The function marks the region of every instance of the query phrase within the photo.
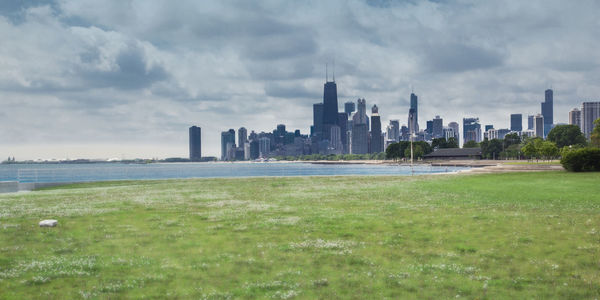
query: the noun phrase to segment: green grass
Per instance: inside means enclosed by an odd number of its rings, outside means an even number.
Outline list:
[[[112,182],[74,185],[28,193],[0,195],[0,299],[147,298],[190,298],[194,299],[261,298],[354,299],[397,298],[546,299],[550,298],[591,299],[600,297],[600,173],[541,172],[474,175],[403,177],[315,177]],[[57,228],[39,228],[36,223],[45,218],[56,218],[60,222]]]
[[[512,165],[560,165],[560,161],[556,160],[547,161],[541,160],[537,161],[508,161],[503,162],[503,164]]]

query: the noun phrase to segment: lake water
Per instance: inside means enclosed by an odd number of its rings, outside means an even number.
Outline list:
[[[39,182],[82,182],[116,180],[164,179],[185,178],[216,178],[239,177],[277,176],[325,176],[348,175],[411,175],[453,172],[460,170],[469,169],[464,167],[442,167],[423,165],[408,166],[361,164],[322,164],[300,163],[217,163],[163,163],[141,164],[102,163],[94,164],[0,164],[0,181]]]

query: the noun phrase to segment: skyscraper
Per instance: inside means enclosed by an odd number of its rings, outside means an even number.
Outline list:
[[[238,144],[237,142],[238,147],[244,147],[245,143],[248,141],[247,136],[247,129],[244,127],[240,127],[238,130]]]
[[[240,127],[238,130],[238,141],[237,145],[238,149],[242,152],[243,159],[249,159],[249,154],[250,156],[249,149],[249,145],[247,149],[246,144],[248,143],[247,130],[245,127]]]
[[[338,125],[340,129],[341,141],[343,148],[342,154],[343,153],[348,153],[348,145],[347,134],[348,128],[347,130],[348,120],[348,116],[345,112],[343,113],[338,113]]]
[[[412,127],[411,126],[411,124],[409,124],[409,129],[412,128],[413,131],[410,133],[415,133],[419,132],[418,113],[418,97],[415,93],[411,93],[410,98],[410,104],[409,115],[410,113],[410,109],[414,110],[413,113],[413,119],[412,117],[413,122]]]
[[[313,104],[313,127],[314,125],[313,135],[318,136],[322,136],[323,128],[323,103],[315,103],[317,104]]]
[[[479,122],[479,118],[463,118],[463,139],[464,139],[463,143],[465,143],[471,140],[472,140],[478,143],[481,142],[481,126]]]
[[[521,132],[522,130],[522,114],[511,114],[510,116],[511,124],[511,128],[510,126],[511,131]]]
[[[330,128],[330,132],[329,137],[330,135],[329,146],[329,153],[342,154],[343,152],[343,146],[341,136],[342,136],[340,128],[338,125],[331,125]],[[345,116],[345,113],[341,113],[344,114]]]
[[[355,103],[351,101],[349,101],[344,103],[344,110],[347,115],[347,117],[350,117],[351,115],[355,110]]]
[[[443,120],[439,115],[435,117],[432,122],[432,132],[433,138],[442,138],[443,136]]]
[[[201,159],[201,128],[196,126],[193,126],[189,128],[189,157],[191,161],[200,161]]]
[[[400,128],[399,121],[397,120],[390,120],[388,125],[387,128],[387,140],[391,142],[398,142],[400,139]]]
[[[357,99],[357,110],[352,117],[353,121],[351,137],[350,143],[351,143],[350,149],[352,154],[363,154],[368,153],[368,147],[369,119],[366,114],[366,99]]]
[[[378,108],[375,104],[372,108],[371,121],[371,138],[370,143],[371,141],[371,153],[378,153],[384,151],[383,138],[381,130],[381,122],[380,117],[378,113]]]
[[[357,109],[356,113],[352,116],[353,121],[353,125],[358,124],[366,124],[368,130],[369,126],[369,119],[367,115],[366,114],[366,101],[364,98],[362,99],[359,98],[357,101]]]
[[[227,131],[223,131],[221,134],[221,160],[229,160],[233,158],[228,154],[230,154],[230,150],[235,147],[235,131],[234,129],[230,129]]]
[[[534,117],[534,128],[535,136],[538,137],[544,138],[544,126],[545,128],[544,120],[544,116],[541,114],[539,114]]]
[[[366,123],[359,123],[353,125],[353,129],[351,135],[351,154],[364,154],[368,153],[368,131]]]
[[[276,128],[276,130],[277,136],[282,137],[284,137],[287,131],[286,132],[286,128],[285,124],[278,124]]]
[[[582,122],[583,126],[582,131],[588,140],[589,139],[594,128],[594,124],[593,123],[596,119],[600,118],[600,102],[583,102],[582,107]]]
[[[528,115],[528,130],[533,130],[534,128],[534,115]]]
[[[270,150],[270,139],[267,137],[262,137],[258,139],[259,147],[259,157],[263,158],[267,158],[269,156]]]
[[[412,135],[416,134],[418,132],[418,128],[415,128],[416,126],[415,120],[416,116],[416,111],[414,108],[410,108],[409,111],[408,120],[408,124],[409,134]]]
[[[338,110],[337,91],[337,87],[334,81],[328,81],[324,84],[323,105],[323,138],[329,139],[330,131],[330,127],[338,124]]]
[[[460,139],[459,132],[459,124],[456,122],[450,122],[449,124],[448,122],[448,127],[453,129],[454,134],[454,138],[455,138],[457,143],[459,143]]]
[[[433,135],[433,120],[427,120],[426,123],[426,127],[425,132],[431,135],[432,133]]]
[[[581,112],[578,108],[573,108],[569,113],[569,124],[578,126],[581,130],[582,127]]]
[[[553,126],[553,90],[549,89],[548,88],[545,92],[545,101],[541,103],[541,109],[544,122],[544,138],[549,132]]]

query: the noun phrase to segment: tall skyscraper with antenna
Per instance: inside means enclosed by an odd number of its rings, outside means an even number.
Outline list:
[[[549,132],[553,126],[553,90],[548,88],[545,92],[545,101],[541,103],[541,109],[544,122],[544,138]]]
[[[335,81],[335,77],[332,82],[328,80],[327,67],[326,68],[326,83],[324,84],[323,105],[323,137],[325,138],[329,137],[330,133],[331,127],[338,124],[338,110],[337,87]]]
[[[411,134],[420,132],[419,131],[418,118],[418,97],[415,93],[411,93],[410,98],[409,120],[409,124],[410,132]]]

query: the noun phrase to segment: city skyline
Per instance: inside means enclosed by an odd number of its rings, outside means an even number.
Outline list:
[[[321,101],[325,64],[335,62],[338,112],[344,112],[343,103],[361,98],[380,107],[382,132],[390,120],[400,120],[400,126],[406,123],[411,91],[418,95],[418,118],[420,129],[438,114],[446,123],[477,116],[483,124],[493,124],[495,128],[510,128],[510,114],[522,114],[523,118],[539,114],[544,90],[553,88],[554,123],[569,123],[568,112],[583,102],[599,101],[600,54],[596,53],[598,29],[594,13],[600,5],[592,1],[566,6],[561,1],[487,3],[381,2],[273,3],[241,6],[230,3],[205,3],[201,5],[184,1],[169,5],[163,2],[147,1],[124,4],[120,1],[93,2],[64,0],[6,4],[0,5],[0,30],[11,42],[0,49],[0,57],[6,63],[0,71],[0,156],[27,159],[174,157],[188,157],[188,127],[196,125],[202,128],[202,155],[220,157],[220,132],[245,126],[256,131],[269,131],[278,123],[309,134],[314,103]]]

